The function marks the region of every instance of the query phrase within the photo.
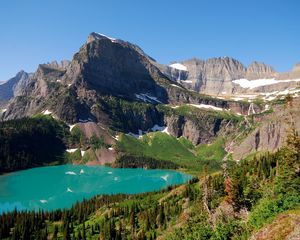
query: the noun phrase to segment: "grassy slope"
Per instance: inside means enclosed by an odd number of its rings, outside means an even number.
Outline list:
[[[165,133],[157,132],[149,133],[145,135],[140,139],[127,135],[121,135],[116,147],[118,151],[134,155],[150,157],[161,160],[171,161],[181,166],[189,172],[191,173],[198,174],[203,170],[204,166],[207,166],[210,172],[220,170],[221,162],[226,153],[223,147],[223,143],[222,139],[218,139],[212,144],[203,145],[196,147],[188,140],[184,138],[180,138],[178,139]]]

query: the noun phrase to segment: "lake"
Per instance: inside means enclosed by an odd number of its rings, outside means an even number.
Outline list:
[[[99,194],[113,194],[122,193],[131,194],[140,193],[158,190],[165,188],[170,185],[186,183],[193,176],[170,170],[156,170],[134,169],[124,169],[99,166],[69,165],[59,165],[61,166],[42,167],[16,172],[0,176],[0,213],[16,209],[21,210],[36,210],[40,209],[47,210],[51,210],[70,207],[79,200],[87,199]]]

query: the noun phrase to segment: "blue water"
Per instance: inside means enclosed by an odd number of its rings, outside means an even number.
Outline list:
[[[119,169],[101,166],[66,165],[46,167],[35,168],[0,176],[0,213],[16,209],[21,210],[39,210],[37,209],[51,210],[70,207],[78,201],[90,198],[98,194],[110,194],[125,193],[130,194],[147,192],[161,189],[171,185],[184,183],[191,179],[192,176],[170,170],[155,170],[133,169]]]

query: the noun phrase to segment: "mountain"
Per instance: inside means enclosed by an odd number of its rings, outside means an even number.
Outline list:
[[[270,66],[263,63],[255,62],[246,67],[237,60],[228,57],[214,58],[206,60],[193,59],[165,66],[158,63],[136,45],[123,40],[109,37],[105,35],[93,32],[88,36],[87,40],[75,55],[71,61],[53,62],[39,65],[37,71],[30,76],[21,87],[17,88],[15,97],[11,99],[3,116],[4,120],[15,119],[38,114],[49,114],[69,124],[78,124],[84,132],[89,132],[98,125],[105,129],[113,129],[114,133],[101,129],[110,145],[118,132],[139,134],[142,130],[145,134],[157,126],[166,126],[170,135],[178,138],[182,136],[186,138],[196,145],[209,143],[219,137],[226,135],[231,136],[243,126],[252,127],[251,122],[246,116],[272,111],[272,101],[286,96],[298,83],[297,81],[275,80],[270,78],[289,76],[294,80],[298,75],[300,68],[298,64],[289,75],[279,74]],[[237,144],[235,149],[240,149],[241,154],[233,154],[234,159],[238,159],[252,152],[255,148],[247,148],[242,144],[228,142],[226,148],[234,148],[229,144]],[[271,148],[268,144],[255,149],[270,150],[274,151],[281,146],[285,139],[284,137]],[[296,96],[298,89],[294,89],[291,92]],[[275,93],[269,93],[273,88],[277,89]],[[262,81],[256,78],[269,78]],[[259,87],[251,88],[254,83]],[[289,90],[280,92],[281,88]],[[253,141],[253,137],[249,137],[249,141]],[[250,83],[250,87],[244,86]]]
[[[201,93],[213,95],[230,96],[241,94],[263,93],[267,91],[279,91],[299,86],[300,77],[299,66],[294,68],[291,72],[283,73],[278,73],[269,65],[255,61],[246,67],[241,63],[239,61],[229,57],[223,57],[219,58],[213,58],[206,60],[201,60],[195,58],[177,63],[173,63],[168,66],[158,65],[162,72],[166,74],[169,78],[182,84],[186,87]],[[251,84],[253,80],[258,80],[260,79],[264,79],[264,81],[260,80],[260,84],[253,85],[255,87],[244,87],[240,82],[244,83],[246,81]]]
[[[111,38],[101,34],[91,33],[88,37],[87,41],[74,56],[71,62],[61,67],[57,63],[41,64],[31,78],[29,83],[22,89],[22,94],[11,101],[4,115],[4,119],[14,119],[37,114],[48,110],[56,117],[70,124],[91,121],[109,126],[114,126],[114,129],[125,132],[136,132],[140,129],[144,131],[151,128],[156,124],[160,125],[167,124],[168,119],[165,114],[157,110],[156,105],[161,104],[206,104],[225,109],[233,109],[239,113],[246,113],[250,104],[217,99],[191,92],[181,85],[171,80],[160,71],[153,59],[143,52],[138,46],[122,40]],[[260,107],[255,106],[258,112]],[[194,141],[199,144],[199,139]]]
[[[28,82],[31,75],[32,74],[26,73],[26,72],[22,70],[16,74],[16,76],[0,84],[0,102],[6,102],[12,98],[17,96],[20,95],[22,90]]]
[[[17,211],[0,216],[0,238],[23,238],[19,236],[48,238],[109,239],[269,239],[289,236],[297,238],[299,221],[299,165],[300,140],[297,133],[300,129],[300,106],[299,89],[300,64],[296,64],[292,72],[278,73],[270,66],[255,61],[247,67],[237,60],[227,57],[204,60],[194,59],[181,62],[174,62],[167,66],[158,63],[135,44],[92,32],[71,61],[53,62],[39,65],[33,75],[21,72],[13,79],[0,86],[0,94],[10,93],[5,99],[5,109],[1,109],[0,143],[0,174],[34,167],[67,163],[108,165],[112,167],[171,168],[194,174],[194,178],[184,185],[170,187],[159,192],[134,195],[97,196],[77,204],[73,208],[51,212],[30,213]],[[165,181],[168,175],[156,180]]]

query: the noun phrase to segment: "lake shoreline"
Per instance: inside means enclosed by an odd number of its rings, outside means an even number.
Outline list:
[[[115,168],[104,166],[92,166],[68,164],[35,168],[16,172],[13,175],[6,177],[4,182],[0,180],[0,191],[2,187],[2,195],[0,192],[0,212],[8,210],[12,210],[17,206],[22,206],[22,209],[31,210],[41,209],[46,210],[52,210],[70,207],[78,201],[85,199],[89,199],[94,196],[100,195],[125,194],[129,195],[146,193],[163,189],[173,185],[181,185],[194,178],[192,175],[187,174],[174,170],[167,170],[135,168]]]

